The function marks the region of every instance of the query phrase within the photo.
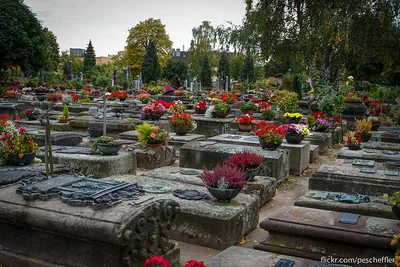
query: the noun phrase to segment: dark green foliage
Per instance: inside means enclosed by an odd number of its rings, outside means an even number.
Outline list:
[[[156,48],[154,42],[150,38],[150,40],[147,47],[146,48],[146,52],[142,65],[142,78],[144,83],[148,83],[152,81],[157,81],[160,79],[161,75],[161,68],[158,60],[158,56]]]
[[[244,60],[243,66],[241,70],[240,77],[240,81],[247,82],[251,83],[256,81],[256,79],[254,71],[254,63],[252,58],[248,53]]]
[[[90,40],[88,45],[85,51],[84,55],[83,66],[86,77],[91,77],[91,73],[92,69],[96,66],[96,57],[94,49]]]
[[[180,60],[176,61],[174,61],[170,59],[167,63],[163,71],[163,78],[165,78],[171,83],[172,87],[177,88],[181,87],[183,85],[183,81],[187,78],[187,66],[185,62]]]
[[[218,70],[218,77],[220,77],[224,82],[222,87],[225,89],[228,89],[229,87],[230,73],[230,68],[228,56],[226,52],[224,50],[220,55],[219,65]],[[228,88],[224,88],[226,87],[226,79],[228,79]],[[228,78],[225,77],[228,76]]]
[[[83,72],[83,64],[81,60],[77,57],[72,55],[69,55],[67,51],[63,51],[60,59],[61,63],[61,70],[64,79],[67,79],[69,74],[69,62],[72,61],[72,70],[75,78],[79,78],[79,73],[82,72]]]
[[[209,62],[209,60],[207,56],[205,56],[202,61],[202,66],[200,74],[200,79],[202,88],[211,88],[212,86],[212,79],[211,68]]]
[[[56,45],[54,36],[49,30],[44,31],[39,21],[33,15],[29,7],[24,4],[22,0],[0,0],[0,68],[5,68],[9,65],[17,64],[21,66],[22,71],[26,74],[36,73],[41,68],[50,69],[54,68],[55,55],[58,54],[58,45]],[[48,64],[50,60],[52,63]]]

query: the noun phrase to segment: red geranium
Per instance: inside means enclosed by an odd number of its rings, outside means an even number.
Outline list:
[[[282,126],[277,126],[273,124],[269,124],[268,122],[264,121],[260,121],[257,126],[257,129],[256,134],[259,138],[263,138],[268,143],[272,142],[276,143],[283,139],[286,134]]]
[[[253,117],[252,117],[248,115],[239,115],[241,116],[237,116],[235,120],[238,123],[244,125],[256,124],[256,122]]]

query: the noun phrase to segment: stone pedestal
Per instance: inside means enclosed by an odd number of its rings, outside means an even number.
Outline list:
[[[142,175],[150,177],[154,177],[160,179],[165,179],[173,181],[178,181],[182,183],[186,183],[195,185],[204,186],[203,182],[199,176],[203,171],[198,169],[184,168],[168,166],[166,167],[159,168],[143,173]],[[275,196],[276,186],[276,179],[271,177],[256,176],[253,181],[247,182],[241,193],[250,195],[254,195],[258,197],[260,206],[264,205],[264,204],[270,200]]]
[[[310,145],[310,154],[309,163],[312,163],[316,161],[316,160],[319,156],[319,146],[317,145]]]
[[[168,227],[176,217],[179,207],[176,201],[163,199],[136,206],[129,205],[129,201],[123,201],[110,208],[96,210],[91,207],[77,207],[66,204],[57,197],[50,198],[44,201],[38,199],[34,201],[25,201],[21,194],[16,194],[16,190],[20,185],[0,188],[0,261],[3,266],[142,266],[146,258],[155,254],[164,256],[170,259],[172,264],[176,264],[179,260],[179,251],[169,240]],[[55,183],[65,184],[57,178],[49,178],[56,180]]]
[[[118,155],[114,155],[104,156],[99,154],[89,155],[90,149],[74,147],[53,147],[53,159],[54,163],[58,163],[67,166],[72,173],[81,173],[85,175],[93,175],[98,178],[102,178],[114,175],[128,173],[132,174],[136,173],[137,164],[136,161],[136,154],[124,151],[119,151]],[[43,161],[44,161],[44,152],[40,152],[35,155]],[[76,154],[74,150],[78,150]]]
[[[329,147],[329,144],[332,144],[332,141],[329,141],[329,135],[331,138],[331,134],[315,132],[311,132],[311,134],[310,135],[305,137],[304,140],[304,141],[308,141],[313,145],[318,145],[320,154],[323,154],[327,152]]]
[[[310,157],[310,142],[306,141],[303,141],[299,144],[294,144],[288,143],[284,139],[282,145],[277,150],[287,150],[290,152],[289,161],[290,166],[289,171],[290,174],[299,175],[306,169],[309,167]],[[244,146],[250,146],[259,147],[260,145],[257,136],[253,136],[233,135],[229,134],[224,134],[216,136],[207,139],[210,140],[215,141],[220,143],[241,145]]]
[[[70,132],[51,132],[51,144],[53,145],[68,146],[75,146],[82,142],[82,136],[76,133]],[[42,130],[37,137],[36,136],[35,140],[39,146],[45,146],[45,142],[44,138],[45,134]]]
[[[192,117],[196,120],[197,126],[197,127],[193,133],[198,134],[204,135],[208,137],[226,133],[228,133],[230,128],[231,123],[236,119],[234,117],[220,118],[206,118],[203,116],[195,115]]]
[[[189,168],[201,169],[205,168],[210,169],[214,168],[218,164],[223,163],[230,155],[238,152],[242,152],[246,150],[260,155],[264,157],[264,161],[260,166],[259,176],[265,176],[277,178],[278,183],[289,175],[289,151],[284,149],[272,151],[264,150],[260,147],[237,145],[218,143],[214,141],[195,141],[186,144],[180,148],[180,167]]]
[[[176,152],[175,147],[171,146],[162,146],[158,147],[143,149],[139,148],[134,150],[137,160],[137,167],[144,169],[153,169],[174,164],[176,157]]]
[[[375,196],[381,196],[385,193],[392,193],[399,191],[400,185],[399,176],[394,176],[386,175],[386,170],[376,170],[376,173],[367,173],[361,172],[359,168],[344,165],[340,166],[326,165],[324,164],[319,167],[310,178],[309,183],[309,189],[323,191],[327,191],[351,193],[365,194]],[[373,167],[364,167],[367,168],[375,168]]]
[[[260,227],[269,232],[268,238],[255,246],[256,249],[295,256],[305,257],[316,260],[329,256],[335,257],[354,258],[376,258],[387,257],[392,259],[396,248],[390,244],[394,234],[400,232],[400,224],[395,220],[360,215],[355,225],[340,222],[343,213],[339,212],[299,207],[286,206],[260,223]],[[376,263],[367,266],[383,266],[384,262]],[[361,262],[354,262],[353,264],[361,265]]]

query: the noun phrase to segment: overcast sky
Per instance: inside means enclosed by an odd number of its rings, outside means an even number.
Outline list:
[[[97,56],[104,56],[115,54],[119,51],[124,49],[128,35],[128,30],[149,18],[160,19],[161,23],[165,25],[166,31],[173,43],[173,47],[188,50],[192,36],[192,29],[202,24],[204,20],[211,21],[212,26],[216,27],[229,21],[237,25],[241,25],[245,11],[245,5],[244,0],[142,0],[116,0],[112,1],[106,0],[24,0],[25,4],[30,7],[42,24],[55,34],[61,52],[70,48],[86,48],[90,38]]]

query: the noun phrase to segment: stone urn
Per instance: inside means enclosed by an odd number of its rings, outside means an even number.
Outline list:
[[[184,125],[180,126],[173,126],[173,129],[176,134],[176,135],[181,136],[185,136],[190,130],[190,126],[188,125]]]
[[[364,116],[367,110],[367,108],[363,102],[359,99],[349,98],[348,97],[344,103],[343,115],[349,115],[360,116]]]
[[[288,133],[290,134],[286,134],[285,138],[287,142],[293,144],[297,144],[301,143],[304,137],[300,132],[300,134],[296,133]]]
[[[218,202],[222,201],[226,201],[230,202],[230,200],[237,196],[240,192],[242,188],[229,189],[229,188],[224,189],[220,188],[216,188],[207,186],[206,187],[210,194],[218,200]]]

